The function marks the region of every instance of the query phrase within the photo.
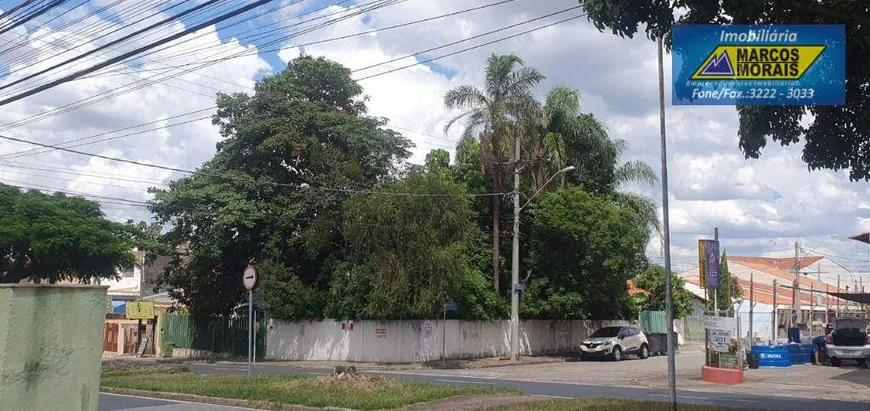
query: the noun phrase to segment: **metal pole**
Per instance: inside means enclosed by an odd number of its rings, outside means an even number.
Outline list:
[[[677,407],[675,372],[675,341],[673,330],[673,290],[670,255],[669,209],[668,188],[667,159],[666,132],[664,88],[664,81],[662,33],[657,36],[657,43],[659,87],[660,128],[661,150],[661,162],[662,202],[664,255],[666,290],[666,319],[668,326],[666,337],[668,366],[669,402],[671,411],[676,411]]]
[[[837,297],[837,304],[836,308],[837,312],[836,318],[840,318],[840,299],[841,298]],[[840,280],[840,274],[838,274],[837,277],[837,293],[841,292],[840,285],[841,287]]]
[[[776,341],[777,337],[777,331],[776,327],[777,317],[777,281],[775,278],[773,281],[773,296],[772,319],[771,342]]]
[[[442,365],[446,365],[446,318],[447,306],[448,305],[444,304],[443,316],[442,331]]]
[[[800,283],[799,281],[800,277],[800,263],[799,244],[796,240],[795,245],[795,262],[794,260],[795,267],[794,269],[795,275],[793,293],[793,307],[796,308],[798,316],[796,321],[799,323],[803,322],[803,316],[800,293],[799,287]],[[796,324],[791,324],[792,328],[796,326]]]
[[[253,332],[253,328],[252,324],[253,318],[253,304],[252,306],[253,299],[252,294],[252,290],[249,290],[248,309],[249,330],[248,351],[248,366],[247,368],[248,376],[251,376],[252,358],[251,344],[252,340]]]
[[[252,345],[253,352],[252,359],[252,363],[256,365],[256,359],[257,349],[256,345],[257,337],[257,317],[256,319],[257,314],[256,311],[252,311],[254,317],[252,323],[253,334]]]
[[[511,356],[514,361],[519,361],[519,340],[520,336],[519,327],[519,296],[517,288],[519,281],[519,248],[520,212],[521,208],[520,203],[520,169],[519,165],[520,157],[520,140],[518,134],[515,139],[514,162],[514,183],[513,198],[514,202],[513,229],[512,258],[511,297]]]
[[[750,343],[750,347],[754,340],[754,323],[753,325],[754,319],[754,273],[751,273],[750,278],[750,294],[749,299],[750,303],[749,308],[749,323],[748,327],[749,329]]]
[[[721,271],[720,273],[719,280],[719,284],[717,284],[717,288],[713,289],[714,310],[714,314],[717,318],[719,316],[718,303],[718,286],[721,286]],[[714,227],[714,240],[718,242],[718,227]]]

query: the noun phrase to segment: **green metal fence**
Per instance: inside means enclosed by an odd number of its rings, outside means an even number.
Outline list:
[[[164,347],[170,345],[176,348],[202,350],[209,351],[219,354],[226,354],[243,357],[248,355],[248,323],[247,312],[238,316],[226,317],[222,316],[205,319],[195,319],[191,316],[180,314],[168,314],[164,316],[164,322],[161,331],[161,340]],[[257,332],[257,357],[262,357],[265,352],[265,321],[260,320]]]
[[[645,334],[663,334],[667,333],[666,311],[642,311],[640,317],[640,324],[641,328]]]

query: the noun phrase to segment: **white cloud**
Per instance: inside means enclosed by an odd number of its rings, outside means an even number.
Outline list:
[[[829,254],[845,256],[866,267],[867,246],[843,238],[853,233],[870,230],[869,184],[850,182],[844,172],[809,171],[801,159],[801,146],[783,147],[771,142],[758,159],[745,159],[738,147],[737,115],[733,107],[667,106],[672,240],[675,265],[690,264],[696,259],[696,239],[712,237],[713,227],[719,226],[724,247],[734,254],[787,253],[795,240],[811,243],[836,233],[842,237],[824,248]],[[642,37],[629,40],[599,32],[583,18],[538,32],[441,59],[436,62],[361,81],[367,95],[370,114],[390,118],[390,124],[418,144],[412,160],[419,162],[431,148],[453,149],[458,129],[445,136],[442,128],[452,114],[443,107],[443,93],[459,84],[482,84],[484,62],[491,53],[515,53],[548,77],[535,92],[542,97],[551,86],[564,85],[580,89],[582,110],[592,112],[607,125],[612,137],[626,139],[630,145],[625,160],[639,159],[659,170],[659,147],[656,45]],[[300,48],[294,45],[370,30],[481,5],[484,0],[460,2],[407,1],[291,38],[274,57],[275,67],[256,56],[236,58],[75,111],[2,132],[50,144],[212,106],[212,96],[216,90],[249,92],[255,78],[264,72],[282,71],[284,63],[302,54],[324,56],[356,69],[393,59],[577,5],[575,0],[536,2],[523,0],[426,23]],[[173,121],[162,123],[163,129],[81,148],[85,150],[191,169],[213,155],[218,132],[206,121],[171,128]],[[16,121],[131,82],[133,77],[123,74],[76,81],[4,107],[0,114],[0,124]],[[224,32],[221,41],[213,27],[199,32],[196,38],[151,56],[134,77],[154,76],[168,64],[188,64],[250,50]],[[69,167],[79,171],[130,175],[165,182],[179,174],[57,152],[16,160]],[[73,182],[39,179],[25,180],[66,189],[141,200],[150,198],[137,184],[117,182],[130,190],[94,184],[107,181],[73,175]],[[353,73],[357,79],[545,24],[571,14],[565,14],[480,39]],[[89,36],[72,33],[51,34],[16,50],[19,55],[33,49],[48,57],[47,49],[58,43],[75,44]],[[0,79],[1,85],[62,58],[57,57],[37,65],[16,65],[23,71]],[[302,3],[283,9],[270,19],[288,18],[315,7]],[[0,140],[0,154],[31,147]],[[659,200],[660,188],[635,187]],[[660,254],[658,239],[652,240],[648,251],[652,257]],[[0,167],[0,178],[19,180],[28,177],[4,173]],[[133,215],[128,211],[112,209],[114,219]],[[15,29],[0,40],[14,39],[25,31]],[[665,81],[670,84],[670,60],[665,60]],[[321,16],[343,10],[335,6],[317,13]],[[39,32],[30,32],[24,39],[40,36]]]

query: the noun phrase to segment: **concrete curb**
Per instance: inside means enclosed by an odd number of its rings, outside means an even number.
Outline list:
[[[101,387],[100,391],[104,393],[125,395],[179,401],[238,407],[286,411],[284,410],[301,411],[330,409],[333,410],[347,410],[342,408],[318,408],[299,405],[270,403],[263,401],[257,401],[234,399],[210,397],[190,394],[139,390],[108,387]]]

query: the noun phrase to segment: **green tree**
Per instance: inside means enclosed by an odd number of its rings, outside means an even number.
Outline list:
[[[768,0],[720,1],[687,0],[672,2],[653,0],[579,0],[598,30],[608,30],[617,35],[633,37],[641,27],[645,28],[647,37],[668,36],[674,23],[711,24],[844,24],[846,28],[846,104],[842,106],[738,106],[740,147],[747,158],[758,158],[768,142],[777,142],[783,145],[796,144],[803,140],[803,159],[811,169],[848,169],[852,180],[870,180],[870,147],[866,143],[870,138],[870,112],[864,109],[870,102],[870,88],[866,87],[870,79],[870,35],[865,28],[870,22],[865,1],[851,0],[796,0],[790,1]]]
[[[36,190],[22,191],[16,187],[0,184],[0,222],[0,283],[15,283],[25,280],[38,281],[43,279],[53,282],[64,280],[86,282],[107,278],[117,278],[117,270],[131,265],[134,261],[132,250],[137,233],[134,227],[110,221],[106,219],[98,203],[79,197],[69,197],[62,194],[46,195]]]
[[[291,61],[283,72],[265,78],[257,84],[253,94],[219,95],[213,123],[219,126],[222,138],[215,157],[190,176],[171,182],[168,190],[157,190],[151,208],[161,224],[171,226],[164,238],[170,248],[176,251],[174,261],[162,281],[173,290],[172,295],[188,306],[195,315],[226,313],[245,298],[239,277],[247,264],[253,263],[259,267],[262,283],[257,295],[265,308],[289,319],[322,315],[332,271],[343,258],[341,224],[343,204],[353,191],[370,189],[378,182],[396,175],[409,153],[410,141],[384,127],[387,120],[367,116],[361,87],[353,81],[347,68],[322,58],[300,57]]]
[[[475,230],[473,223],[474,214],[463,186],[437,170],[425,172],[416,170],[400,181],[383,184],[379,189],[388,192],[408,193],[402,196],[378,195],[353,197],[346,203],[344,217],[344,236],[350,269],[333,277],[331,289],[333,300],[343,302],[331,312],[340,317],[389,319],[430,318],[441,313],[444,303],[456,297],[468,268],[466,254]]]
[[[535,268],[523,297],[523,311],[525,316],[543,318],[620,318],[632,310],[627,291],[627,281],[639,273],[646,265],[644,250],[648,235],[635,212],[629,208],[617,206],[603,198],[594,197],[578,187],[571,187],[544,194],[533,211],[533,248],[530,260]]]
[[[723,250],[720,260],[720,286],[717,295],[717,307],[721,310],[728,310],[732,305],[735,300],[739,300],[743,298],[743,290],[736,278],[731,275],[728,265],[727,251]],[[713,302],[712,289],[709,293],[708,311],[713,311],[712,300]]]
[[[510,164],[514,136],[511,132],[516,132],[515,119],[531,116],[537,106],[532,90],[544,77],[541,73],[531,67],[523,67],[523,60],[513,54],[500,56],[492,55],[487,61],[485,69],[485,82],[483,90],[473,85],[461,85],[447,92],[444,97],[445,107],[464,111],[445,126],[445,132],[457,122],[464,121],[463,138],[479,138],[479,159],[482,170],[491,178],[493,190],[503,193],[508,175],[511,169]],[[494,288],[497,292],[499,288],[500,262],[500,196],[491,196],[492,228],[492,264]]]
[[[634,281],[635,285],[646,292],[642,294],[640,305],[643,310],[657,311],[666,311],[665,296],[666,288],[664,267],[657,265],[652,265],[645,270]],[[692,294],[685,289],[685,281],[677,275],[672,274],[674,318],[683,318],[690,315],[692,310],[691,306]]]

